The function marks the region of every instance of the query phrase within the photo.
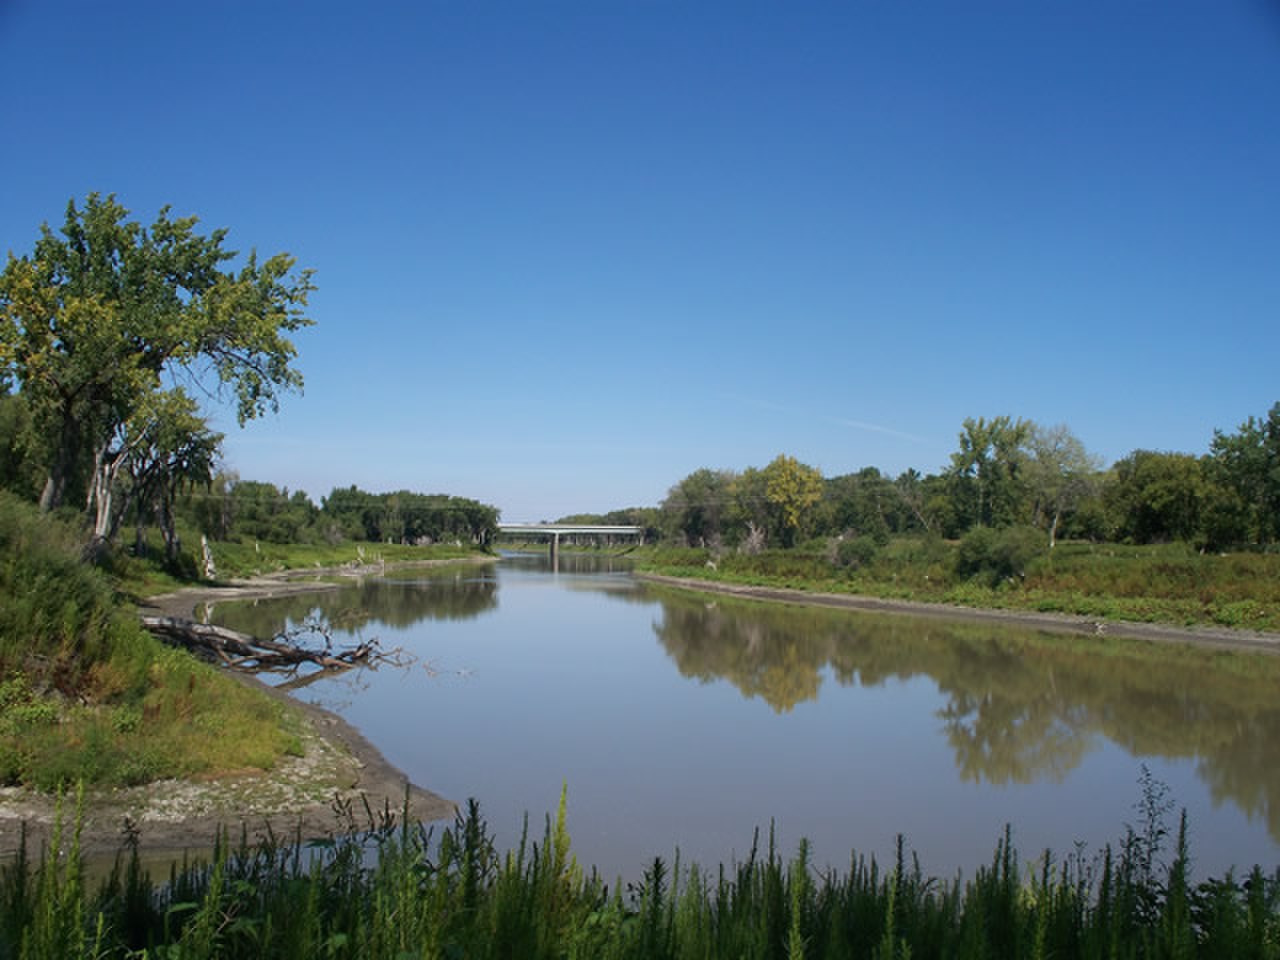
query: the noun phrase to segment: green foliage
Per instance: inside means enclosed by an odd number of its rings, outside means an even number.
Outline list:
[[[664,530],[671,537],[693,547],[718,546],[728,532],[728,521],[733,511],[733,488],[736,477],[731,471],[719,471],[703,468],[691,473],[670,489],[661,506]]]
[[[34,865],[24,849],[0,870],[0,948],[6,955],[81,958],[108,956],[302,958],[605,958],[883,958],[1204,957],[1272,958],[1280,954],[1280,875],[1255,868],[1243,884],[1228,876],[1192,884],[1184,816],[1168,867],[1156,867],[1164,827],[1157,822],[1154,852],[1147,828],[1088,860],[1079,851],[1058,862],[1049,852],[1025,869],[1007,829],[990,860],[971,880],[926,878],[900,838],[891,867],[854,855],[847,870],[815,871],[806,842],[789,861],[756,839],[746,860],[710,870],[655,858],[634,885],[609,891],[595,873],[579,870],[570,851],[562,803],[555,819],[548,821],[541,840],[499,854],[474,800],[438,838],[383,811],[358,828],[354,819],[310,856],[296,841],[220,842],[210,862],[184,863],[162,884],[154,883],[140,865],[136,842],[130,842],[95,892],[84,882],[75,829],[58,824],[58,843]]]
[[[1025,581],[1029,564],[1047,550],[1044,536],[1038,530],[1028,527],[1012,527],[996,530],[985,527],[975,527],[963,537],[957,549],[955,560],[957,574],[963,578],[979,578],[992,585],[1005,581]]]
[[[792,546],[802,531],[808,528],[812,520],[811,511],[821,498],[823,490],[823,481],[820,472],[788,455],[780,454],[763,470],[766,497],[774,515],[773,529],[779,532],[783,546]]]
[[[1264,545],[1280,540],[1280,402],[1262,419],[1249,418],[1234,434],[1215,433],[1210,456],[1136,450],[1107,471],[1066,425],[1046,426],[1014,417],[966,418],[948,469],[925,477],[911,468],[892,479],[873,467],[829,479],[783,455],[763,469],[696,470],[671,488],[661,507],[662,533],[669,541],[721,550],[797,545],[809,537],[873,536],[882,546],[890,537],[922,533],[957,539],[977,525],[994,528],[1029,525],[1041,528],[1049,546],[1064,538],[1143,543],[1182,541],[1217,550],[1246,542]],[[821,488],[820,501],[812,501],[808,481],[815,477]]]
[[[250,252],[237,271],[223,268],[237,254],[224,248],[225,230],[200,235],[195,217],[173,218],[165,207],[150,228],[127,219],[129,212],[113,198],[90,193],[81,207],[69,202],[63,226],[56,232],[44,224],[29,256],[11,257],[0,276],[0,382],[15,382],[29,409],[31,431],[46,440],[37,449],[47,476],[41,501],[45,509],[59,507],[78,486],[88,490],[97,514],[96,533],[104,537],[122,460],[132,454],[130,432],[151,401],[162,393],[166,377],[181,373],[213,391],[225,387],[234,394],[240,423],[277,407],[279,392],[301,387],[301,375],[290,365],[296,352],[287,334],[311,324],[302,312],[313,289],[308,272],[293,275],[294,260],[282,253],[261,262]]]
[[[820,526],[825,530],[846,532],[856,537],[870,537],[883,546],[892,533],[902,533],[918,525],[905,496],[918,476],[906,475],[902,486],[898,486],[872,466],[857,473],[826,480]]]
[[[872,562],[880,551],[881,545],[871,536],[864,535],[852,539],[840,541],[836,547],[835,556],[836,565],[847,569],[854,570],[867,566]]]
[[[352,486],[345,489],[335,489],[322,502],[322,514],[343,529],[354,532],[357,537],[375,543],[426,544],[451,541],[481,545],[489,543],[497,532],[498,512],[496,508],[466,498],[440,494],[427,495],[404,490],[391,493],[371,494]]]
[[[1101,461],[1088,453],[1083,444],[1065,425],[1045,427],[1033,423],[1028,443],[1032,459],[1027,465],[1027,475],[1033,500],[1033,523],[1047,528],[1050,547],[1055,544],[1063,518],[1095,493]]]
[[[924,601],[1078,614],[1099,619],[1235,626],[1258,630],[1280,631],[1280,553],[1244,552],[1222,555],[1200,552],[1185,544],[1128,545],[1061,542],[1049,552],[1043,532],[1024,528],[1002,537],[1002,531],[976,532],[966,551],[971,559],[963,574],[958,559],[962,545],[927,536],[895,537],[867,563],[855,569],[841,568],[824,553],[780,550],[749,556],[727,553],[712,561],[709,552],[647,547],[631,554],[640,571],[705,580]],[[1012,577],[1021,585],[1015,590],[992,588]]]
[[[451,560],[473,559],[487,556],[478,547],[441,544],[426,546],[412,546],[400,544],[367,545],[361,542],[332,545],[325,543],[274,544],[265,542],[224,542],[211,545],[219,577],[236,577],[253,576],[290,570],[309,570],[403,563],[437,562]]]
[[[32,447],[38,444],[38,438],[32,433],[30,412],[25,398],[20,395],[11,395],[0,387],[0,489],[8,490],[25,499],[35,500],[42,479],[39,475],[38,458],[32,451]]]
[[[467,498],[440,494],[428,495],[406,491],[373,495],[354,486],[334,489],[318,508],[304,492],[278,488],[271,483],[245,480],[226,473],[213,477],[208,489],[194,493],[181,507],[181,511],[208,539],[225,543],[252,543],[282,545],[338,545],[351,540],[375,543],[426,545],[457,542],[468,545],[487,545],[497,532],[498,509]]]
[[[12,737],[21,735],[31,728],[50,724],[57,719],[57,708],[47,700],[39,699],[32,690],[28,679],[24,673],[15,673],[0,682],[0,735]]]
[[[0,702],[0,783],[24,783],[47,791],[79,781],[92,785],[130,785],[182,774],[249,767],[270,768],[293,742],[278,704],[180,651],[166,648],[142,631],[132,610],[117,598],[104,573],[79,561],[80,543],[76,529],[39,513],[35,506],[0,490]],[[222,736],[208,735],[215,722]]]
[[[1207,492],[1204,474],[1199,459],[1191,455],[1137,450],[1115,464],[1104,494],[1112,518],[1114,539],[1136,543],[1150,543],[1174,540],[1191,541],[1200,530],[1203,502]]]
[[[303,491],[291,493],[270,483],[237,479],[234,475],[221,474],[214,478],[208,491],[193,499],[192,512],[203,534],[214,540],[259,541],[276,544],[292,544],[313,541],[312,528],[320,513]]]
[[[959,435],[959,450],[953,454],[949,474],[960,514],[965,518],[965,526],[1002,526],[1025,521],[1028,490],[1028,473],[1029,454],[1026,448],[1034,426],[1031,422],[999,415],[991,420],[967,418]]]
[[[220,449],[223,435],[210,431],[195,402],[181,388],[153,393],[140,402],[138,411],[122,426],[119,447],[112,465],[126,478],[119,496],[106,500],[107,513],[99,517],[98,533],[110,541],[129,506],[134,510],[139,544],[144,523],[150,519],[158,525],[164,541],[166,562],[171,568],[178,565],[180,545],[177,533],[176,500],[181,490],[208,486],[212,480],[214,463]]]
[[[1230,532],[1239,540],[1265,544],[1280,539],[1280,403],[1276,403],[1264,418],[1249,417],[1233,435],[1215,431],[1208,465],[1211,476],[1233,493],[1234,511]],[[1215,542],[1229,542],[1221,525]]]
[[[39,688],[54,686],[66,693],[76,690],[94,664],[106,660],[111,646],[128,631],[120,617],[110,586],[100,574],[84,566],[79,560],[80,542],[75,528],[41,516],[33,506],[0,490],[0,674],[27,669],[32,683]]]

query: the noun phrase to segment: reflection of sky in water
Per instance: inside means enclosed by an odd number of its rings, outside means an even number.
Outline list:
[[[1063,857],[1081,840],[1094,850],[1135,824],[1142,762],[1189,812],[1195,862],[1202,871],[1280,862],[1280,845],[1268,834],[1263,807],[1272,806],[1269,783],[1250,752],[1233,767],[1222,729],[1223,703],[1186,704],[1191,689],[1212,686],[1211,659],[1169,668],[1175,709],[1150,692],[1151,677],[1122,678],[1120,671],[1145,668],[1062,643],[1038,644],[1025,634],[832,612],[653,593],[614,574],[595,579],[578,571],[548,576],[527,563],[491,571],[434,574],[424,583],[348,589],[238,612],[222,606],[217,617],[234,626],[266,633],[271,616],[361,607],[359,634],[415,654],[417,664],[321,680],[296,694],[342,712],[415,781],[457,801],[476,795],[502,842],[515,842],[524,811],[537,837],[564,781],[569,784],[570,830],[580,860],[631,875],[656,854],[714,863],[747,853],[756,825],[766,834],[772,818],[785,854],[808,835],[819,861],[843,866],[852,848],[887,859],[901,831],[929,871],[947,874],[988,861],[1004,825],[1012,822],[1020,853],[1030,859],[1047,847]],[[1259,810],[1251,823],[1228,795],[1217,805],[1199,767],[1208,763]],[[1259,731],[1248,746],[1269,751],[1276,740]],[[1194,729],[1169,729],[1185,716],[1202,717]],[[1275,714],[1244,719],[1275,727]],[[377,621],[384,601],[395,627]]]

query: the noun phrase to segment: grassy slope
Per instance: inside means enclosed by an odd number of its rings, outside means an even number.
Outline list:
[[[440,544],[424,547],[395,544],[375,544],[344,542],[337,544],[289,544],[257,543],[251,542],[215,542],[211,544],[215,565],[216,583],[293,571],[299,572],[368,566],[467,559],[482,555],[476,547]],[[146,597],[171,591],[190,584],[151,564],[129,558],[116,557],[113,572],[125,591],[136,597]],[[198,536],[190,536],[186,542],[198,542]]]
[[[212,546],[218,577],[246,577],[284,571],[371,565],[462,559],[477,556],[475,547],[438,544],[424,547],[395,544],[362,544],[346,542],[335,545],[317,544],[216,543]]]
[[[983,607],[1069,613],[1099,618],[1184,625],[1205,624],[1280,632],[1280,553],[1200,554],[1181,544],[1142,547],[1064,543],[1027,563],[1022,576],[994,583],[962,578],[955,573],[956,546],[941,541],[906,538],[890,542],[867,562],[855,568],[840,568],[820,550],[768,551],[753,557],[729,553],[715,558],[706,550],[655,549],[636,552],[639,569],[700,579]]]
[[[292,720],[281,705],[179,651],[164,647],[141,629],[130,606],[119,598],[105,575],[79,562],[76,531],[39,515],[30,505],[0,492],[0,783],[21,783],[48,790],[81,780],[90,785],[129,785],[163,778],[249,768],[269,769],[282,755],[299,750],[299,740],[290,730]]]

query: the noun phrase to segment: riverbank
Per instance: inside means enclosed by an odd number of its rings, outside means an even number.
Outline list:
[[[1106,620],[1067,614],[1045,613],[1014,609],[964,607],[950,604],[880,598],[778,587],[770,587],[696,578],[637,572],[637,579],[699,592],[718,593],[758,600],[974,622],[1001,623],[1058,632],[1148,640],[1154,642],[1188,644],[1205,647],[1280,655],[1280,633],[1216,627]]]
[[[139,846],[155,857],[211,848],[221,829],[237,840],[243,829],[251,841],[268,835],[318,837],[369,826],[368,819],[388,811],[425,822],[453,818],[456,804],[407,780],[357,729],[333,712],[297,700],[247,674],[231,672],[237,680],[287,704],[291,729],[301,745],[300,756],[285,756],[274,769],[229,771],[208,779],[162,781],[124,789],[87,791],[81,812],[81,850],[89,856],[109,855],[119,849],[127,828],[136,830]],[[433,560],[288,571],[218,585],[189,587],[149,598],[141,605],[143,612],[191,618],[202,605],[336,589],[344,580],[382,574],[390,570],[493,561],[484,557],[473,560]],[[58,798],[25,787],[0,788],[0,857],[16,852],[25,828],[29,849],[36,851],[51,838],[58,813]],[[65,820],[75,815],[73,798],[63,801]]]

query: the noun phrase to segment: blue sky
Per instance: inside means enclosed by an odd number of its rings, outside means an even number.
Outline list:
[[[784,451],[832,476],[874,465],[889,473],[944,468],[964,417],[1007,415],[1067,425],[1107,463],[1139,447],[1204,453],[1215,428],[1230,429],[1280,400],[1280,6],[1264,0],[848,3],[665,2],[171,3],[0,0],[0,83],[6,92],[0,170],[0,251],[28,252],[42,221],[59,222],[69,198],[110,191],[147,223],[164,203],[229,232],[233,249],[291,253],[316,272],[311,328],[297,338],[306,392],[241,431],[228,410],[218,413],[230,469],[322,498],[334,485],[454,493],[496,504],[512,522],[655,503],[695,468],[761,466]]]

